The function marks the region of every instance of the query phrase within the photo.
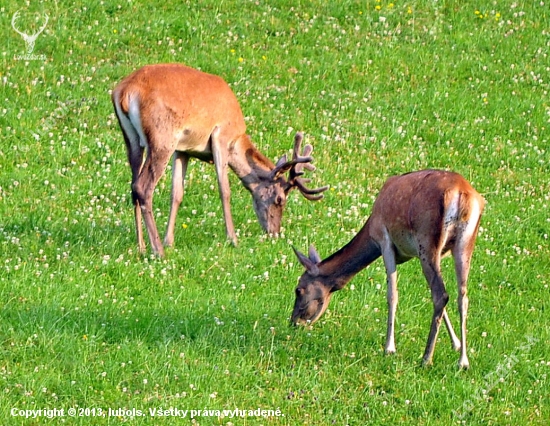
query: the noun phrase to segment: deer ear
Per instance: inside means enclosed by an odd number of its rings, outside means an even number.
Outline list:
[[[292,247],[297,257],[300,262],[306,269],[309,274],[313,276],[317,276],[319,274],[319,270],[317,266],[317,262],[315,262],[311,259],[307,257],[296,249],[297,248]]]
[[[320,263],[321,261],[321,260],[320,256],[313,245],[310,245],[308,255],[309,255],[309,259],[316,264]]]
[[[275,166],[277,169],[277,167],[281,167],[283,164],[287,163],[287,157],[285,153],[277,162]]]

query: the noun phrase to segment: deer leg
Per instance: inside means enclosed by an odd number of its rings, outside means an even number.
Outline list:
[[[392,354],[396,352],[395,337],[395,320],[398,301],[397,279],[397,275],[395,255],[393,249],[389,247],[385,247],[382,254],[387,276],[387,294],[388,314],[387,331],[385,349],[385,354]]]
[[[461,340],[459,364],[459,368],[464,369],[469,369],[469,361],[467,356],[466,337],[467,332],[466,327],[467,313],[469,304],[469,300],[467,294],[467,282],[469,274],[471,257],[473,250],[473,244],[471,244],[471,248],[466,248],[461,251],[459,250],[455,253],[453,253],[455,261],[455,270],[457,278],[458,292],[458,296],[457,301],[460,318]]]
[[[166,167],[172,152],[168,150],[155,151],[154,155],[149,148],[144,165],[136,181],[133,185],[133,190],[136,194],[137,200],[136,209],[139,205],[147,229],[151,246],[154,253],[160,257],[164,257],[164,251],[153,214],[152,202],[153,198],[154,190]]]
[[[443,316],[445,312],[445,307],[448,302],[449,297],[445,289],[440,270],[439,258],[427,260],[426,258],[421,257],[421,260],[423,271],[430,288],[434,307],[434,311],[432,319],[427,343],[423,359],[423,365],[431,365],[437,337]]]
[[[458,307],[460,316],[461,328],[461,344],[460,349],[459,368],[464,369],[469,369],[469,362],[467,354],[466,337],[467,329],[466,331],[467,310],[468,312],[469,300],[467,294],[466,285],[466,281],[464,281],[464,285],[459,285]]]
[[[138,243],[139,252],[143,254],[146,250],[145,243],[143,236],[142,221],[141,207],[139,202],[136,197],[134,204],[134,211],[136,235]]]
[[[177,213],[183,199],[184,191],[184,181],[189,159],[189,156],[184,153],[176,151],[173,156],[172,180],[171,201],[170,213],[166,232],[164,240],[164,245],[170,247],[173,245],[176,219]]]
[[[139,252],[144,253],[146,249],[143,234],[141,209],[138,195],[134,189],[135,184],[141,172],[143,161],[144,148],[139,143],[139,137],[132,127],[125,126],[123,132],[127,148],[128,158],[132,174],[132,182],[131,186],[132,190],[132,200],[134,207],[134,211],[136,235],[138,243]]]
[[[136,178],[133,178],[131,187],[132,189],[132,199],[134,207],[135,227],[138,244],[138,248],[140,253],[144,253],[146,249],[144,240],[143,235],[141,207],[138,195],[134,188],[137,179],[137,175]]]
[[[237,246],[237,241],[230,209],[230,190],[228,172],[228,155],[227,148],[219,139],[219,135],[220,131],[219,127],[215,127],[211,135],[211,145],[214,163],[217,176],[220,197],[222,204],[223,213],[226,227],[226,233],[228,238],[232,241],[233,245]]]
[[[121,109],[120,99],[118,97],[114,102],[115,109],[117,118],[121,127],[127,150],[128,160],[131,168],[132,176],[131,186],[132,200],[134,207],[134,213],[136,234],[137,238],[139,251],[145,253],[145,243],[143,237],[142,222],[141,207],[138,194],[135,190],[136,184],[142,169],[143,162],[144,146],[146,142],[145,136],[134,125],[129,118]]]
[[[453,328],[447,313],[446,309],[444,309],[443,315],[443,319],[445,323],[447,329],[450,336],[453,349],[456,351],[460,350],[461,346],[461,342],[459,338],[457,336]]]

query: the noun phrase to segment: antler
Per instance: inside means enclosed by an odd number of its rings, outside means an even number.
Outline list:
[[[34,34],[30,35],[22,32],[17,29],[15,25],[17,20],[18,20],[20,15],[19,16],[20,11],[19,10],[14,13],[14,14],[12,18],[12,26],[14,30],[24,38],[36,39],[39,34],[44,30],[49,20],[49,16],[45,13],[44,14],[45,18],[45,22],[39,30]]]
[[[12,18],[12,26],[15,31],[19,34],[24,37],[28,35],[25,33],[23,33],[16,28],[15,24],[17,20],[19,17],[19,12],[20,12],[19,10],[15,12]]]
[[[315,171],[315,166],[310,163],[314,160],[310,155],[314,149],[310,144],[306,144],[301,155],[300,154],[301,143],[303,139],[303,134],[299,132],[295,134],[293,153],[293,157],[291,161],[286,161],[286,154],[278,161],[276,166],[271,175],[275,178],[289,170],[289,176],[285,192],[287,193],[294,187],[298,188],[302,195],[309,200],[314,201],[320,200],[324,196],[321,193],[328,189],[328,186],[312,189],[307,188],[305,184],[309,183],[310,179],[300,178],[304,173],[304,168],[311,171]]]
[[[44,14],[45,18],[45,22],[43,26],[40,29],[35,35],[38,36],[45,28],[49,20],[49,16],[45,13]]]

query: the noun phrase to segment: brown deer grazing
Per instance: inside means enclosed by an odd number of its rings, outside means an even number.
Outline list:
[[[143,67],[126,77],[112,92],[112,101],[126,143],[129,162],[132,172],[132,189],[138,244],[142,253],[145,249],[141,225],[142,213],[153,251],[156,255],[163,256],[164,252],[152,212],[152,202],[154,190],[170,159],[173,155],[171,205],[164,245],[169,246],[173,245],[176,215],[184,193],[184,178],[190,157],[214,163],[216,171],[228,239],[235,244],[237,240],[230,210],[230,190],[227,170],[228,166],[235,172],[252,196],[254,209],[262,228],[269,233],[279,234],[282,215],[288,192],[295,187],[309,200],[320,200],[326,187],[308,189],[305,185],[309,180],[300,177],[304,169],[313,170],[311,145],[306,145],[300,156],[301,133],[296,134],[292,161],[287,161],[285,154],[275,165],[256,148],[245,133],[246,128],[244,118],[235,95],[225,81],[218,77],[178,64],[157,64]],[[283,176],[289,171],[288,180]],[[142,157],[147,150],[145,162]]]
[[[419,258],[424,275],[430,287],[434,308],[430,331],[423,359],[425,365],[431,364],[437,336],[442,318],[444,320],[455,350],[460,350],[459,368],[467,369],[469,365],[466,348],[466,321],[468,305],[467,282],[473,250],[485,201],[461,175],[451,172],[432,170],[423,170],[389,178],[380,192],[373,206],[372,213],[361,230],[349,243],[322,262],[314,247],[310,247],[308,257],[293,249],[306,271],[300,278],[296,291],[296,298],[291,320],[295,324],[314,323],[326,310],[333,292],[342,289],[351,278],[382,255],[387,275],[387,285],[388,319],[385,352],[395,353],[394,324],[398,299],[396,266],[415,257]],[[457,338],[445,310],[449,298],[440,272],[440,259],[448,253],[453,255],[458,285],[458,307],[461,325],[461,340]]]

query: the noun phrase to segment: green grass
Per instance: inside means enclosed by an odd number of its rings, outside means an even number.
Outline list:
[[[181,424],[177,418],[151,419],[148,409],[217,410],[280,409],[284,416],[234,418],[196,417],[195,425],[329,425],[400,424],[545,425],[550,421],[549,244],[549,45],[550,11],[544,2],[504,1],[485,6],[473,1],[366,1],[309,2],[201,1],[147,3],[106,0],[94,3],[54,1],[24,3],[6,0],[0,9],[0,244],[0,417],[5,425],[62,424]],[[236,249],[227,243],[213,167],[194,161],[190,164],[184,202],[179,215],[175,246],[162,261],[137,254],[129,186],[130,174],[123,141],[110,101],[110,91],[120,79],[141,65],[160,62],[180,62],[222,76],[236,92],[247,120],[249,133],[262,152],[274,160],[290,150],[294,132],[301,129],[315,148],[314,185],[330,184],[325,200],[312,204],[295,193],[289,198],[280,239],[263,236],[251,208],[251,198],[235,177],[231,176],[233,217],[240,241]],[[346,243],[363,225],[377,193],[387,176],[430,167],[451,169],[463,174],[488,201],[470,275],[469,371],[459,372],[445,331],[440,334],[432,369],[420,367],[432,310],[429,294],[417,260],[400,266],[397,355],[383,356],[386,317],[385,273],[379,260],[333,297],[329,310],[313,329],[291,329],[288,324],[296,281],[302,272],[290,244],[304,251],[313,242],[324,258]],[[147,417],[22,418],[10,415],[11,410],[70,408],[142,410]],[[26,50],[25,42],[11,27],[12,15],[21,8],[20,27],[37,28],[29,12],[47,12],[50,18],[33,51],[47,60],[19,60]],[[160,182],[154,202],[161,232],[168,217],[170,178]],[[455,284],[451,259],[443,262],[450,299],[450,318],[457,325]]]

